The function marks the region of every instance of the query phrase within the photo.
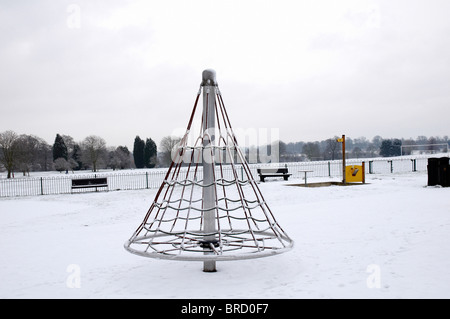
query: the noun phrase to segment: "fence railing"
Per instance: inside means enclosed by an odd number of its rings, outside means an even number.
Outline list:
[[[132,190],[158,188],[164,180],[167,169],[150,169],[152,170],[127,172],[111,172],[84,174],[70,174],[62,176],[36,177],[23,177],[11,179],[0,178],[0,197],[27,196],[66,194],[90,191],[94,189],[72,189],[72,178],[108,177],[108,190]],[[366,165],[366,174],[373,174],[396,173],[416,171],[426,171],[427,167],[428,157],[435,157],[437,156],[417,157],[410,157],[362,159],[357,160],[353,159],[347,160],[347,165],[360,164],[363,160]],[[302,170],[312,170],[308,177],[335,177],[342,176],[342,161],[336,160],[334,161],[323,161],[270,164],[250,164],[249,166],[254,179],[258,181],[257,168],[270,166],[287,167],[293,178],[303,178]],[[231,165],[222,166],[224,178],[228,179],[234,179]],[[241,180],[246,177],[242,165],[238,164],[236,166],[238,176]],[[193,176],[192,169],[189,174],[188,178],[202,180],[202,172],[200,166],[197,172],[197,176]],[[186,178],[187,169],[181,168],[179,176]],[[221,173],[217,170],[216,174]],[[219,166],[215,169],[219,170]]]

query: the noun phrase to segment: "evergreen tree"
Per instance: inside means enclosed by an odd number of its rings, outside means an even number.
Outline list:
[[[157,148],[156,144],[155,143],[151,138],[147,138],[146,141],[144,149],[144,157],[143,155],[144,166],[148,168],[154,168],[156,164]]]
[[[402,141],[398,139],[394,139],[392,143],[392,145],[391,152],[392,156],[399,156],[401,155],[401,151]]]
[[[67,162],[68,158],[68,153],[67,148],[62,137],[58,134],[57,133],[53,147],[52,149],[53,153],[53,159],[54,161],[59,158],[62,158],[66,160]]]
[[[388,157],[391,156],[390,154],[392,146],[392,140],[388,139],[383,139],[381,143],[380,150],[380,155],[384,157]]]
[[[83,165],[81,155],[81,149],[79,145],[78,144],[74,144],[73,149],[73,151],[71,155],[71,158],[77,165],[72,168],[75,170],[79,170],[81,169]]]
[[[401,140],[397,139],[385,139],[381,141],[380,151],[380,155],[384,157],[400,156],[401,154],[401,147],[402,143]]]
[[[134,143],[133,151],[133,155],[136,168],[143,168],[144,166],[144,152],[145,142],[138,136],[136,136]]]

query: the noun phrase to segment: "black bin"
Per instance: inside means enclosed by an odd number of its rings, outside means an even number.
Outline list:
[[[428,186],[432,186],[439,185],[443,187],[450,187],[450,167],[449,163],[450,157],[442,157],[440,158],[429,158],[428,161],[427,172],[428,170]]]

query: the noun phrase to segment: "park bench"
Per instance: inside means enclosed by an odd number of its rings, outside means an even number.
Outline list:
[[[258,167],[257,172],[259,174],[260,180],[262,183],[266,177],[282,177],[285,179],[283,180],[288,180],[289,176],[293,175],[289,174],[287,168],[259,168]]]
[[[104,187],[108,187],[107,181],[106,177],[99,178],[95,177],[96,178],[88,178],[72,179],[72,190],[74,189],[95,188],[95,191],[97,191],[97,188]]]

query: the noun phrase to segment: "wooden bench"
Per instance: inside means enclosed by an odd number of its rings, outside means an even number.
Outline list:
[[[257,173],[259,174],[260,180],[262,183],[266,177],[283,177],[287,182],[288,178],[293,174],[289,174],[287,168],[264,168],[260,169],[261,168],[257,169]]]
[[[102,187],[108,187],[107,180],[106,176],[105,178],[90,178],[72,179],[72,190],[75,189],[94,188],[97,192],[97,188]]]

